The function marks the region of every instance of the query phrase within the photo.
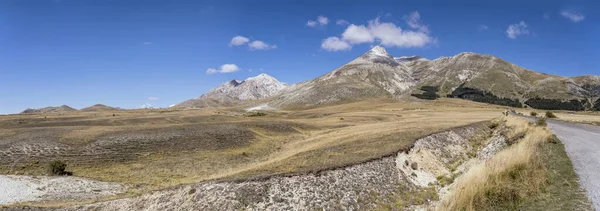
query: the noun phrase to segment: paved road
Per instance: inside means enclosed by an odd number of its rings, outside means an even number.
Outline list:
[[[590,198],[596,210],[600,210],[600,127],[553,120],[547,120],[548,126],[552,131],[565,145],[566,151],[574,166],[576,172],[580,179],[580,185],[586,189],[588,197]],[[535,118],[527,117],[525,117],[532,120]]]

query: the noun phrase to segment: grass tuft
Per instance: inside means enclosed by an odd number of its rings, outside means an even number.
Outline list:
[[[488,161],[472,168],[461,177],[457,182],[453,194],[449,194],[442,202],[441,206],[446,210],[512,210],[517,209],[523,200],[529,196],[538,193],[546,183],[545,169],[540,160],[536,159],[536,151],[539,145],[547,141],[551,136],[550,132],[542,128],[529,126],[525,120],[514,117],[508,117],[507,125],[519,125],[527,131],[526,136],[517,143],[497,154]]]

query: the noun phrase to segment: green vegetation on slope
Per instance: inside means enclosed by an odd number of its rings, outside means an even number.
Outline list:
[[[434,100],[440,97],[437,93],[439,91],[439,87],[437,86],[424,86],[419,89],[423,91],[425,91],[421,94],[413,94],[410,96],[418,97],[416,98],[430,100]]]
[[[484,91],[474,88],[465,87],[461,85],[453,91],[449,97],[452,97],[466,99],[478,102],[488,103],[516,107],[522,107],[522,105],[517,99],[501,98],[496,96],[490,92]]]
[[[585,100],[577,100],[563,101],[555,99],[531,98],[533,99],[529,99],[524,103],[529,106],[536,109],[555,110],[568,110],[581,111],[585,110],[585,106],[586,102]]]

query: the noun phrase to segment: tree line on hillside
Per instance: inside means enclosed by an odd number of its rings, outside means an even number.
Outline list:
[[[452,93],[447,95],[448,98],[458,98],[480,102],[515,107],[523,107],[524,105],[517,99],[504,98],[496,96],[490,92],[481,90],[476,88],[465,87],[464,84],[456,88]],[[583,111],[590,107],[590,106],[586,100],[575,100],[565,101],[558,99],[547,99],[537,97],[539,98],[532,98],[527,100],[524,104],[536,109],[551,110],[564,110]],[[434,100],[440,97],[438,93],[440,91],[439,86],[423,86],[419,89],[423,92],[420,94],[412,94],[410,95],[421,99],[430,100]],[[600,98],[591,105],[593,111],[600,111]]]
[[[423,91],[423,93],[421,94],[411,94],[411,96],[418,97],[416,98],[430,100],[434,100],[440,97],[437,93],[439,91],[439,87],[435,86],[424,86],[419,89]]]
[[[502,98],[497,96],[489,92],[474,88],[464,87],[464,84],[462,84],[453,91],[448,97],[459,98],[470,100],[478,102],[488,103],[492,104],[509,106],[514,107],[523,107],[522,103],[518,99]]]
[[[585,110],[585,106],[586,102],[585,100],[575,100],[575,99],[568,101],[564,101],[557,99],[532,98],[526,101],[525,104],[530,106],[531,107],[536,109],[553,110],[566,110],[581,111]]]

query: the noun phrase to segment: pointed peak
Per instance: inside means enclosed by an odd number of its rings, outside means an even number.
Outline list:
[[[373,58],[374,57],[383,57],[393,59],[393,56],[386,51],[386,49],[380,46],[375,46],[364,54],[365,56]]]
[[[370,51],[383,53],[387,54],[387,53],[386,49],[378,45],[376,46],[374,46]]]
[[[251,80],[258,80],[258,79],[262,80],[266,79],[273,80],[277,81],[277,79],[265,73],[262,73],[256,76],[252,77],[251,77],[247,79],[246,80],[246,81]]]
[[[232,80],[228,82],[227,83],[233,86],[236,86],[240,84],[242,82],[237,80],[233,79],[235,80]]]

